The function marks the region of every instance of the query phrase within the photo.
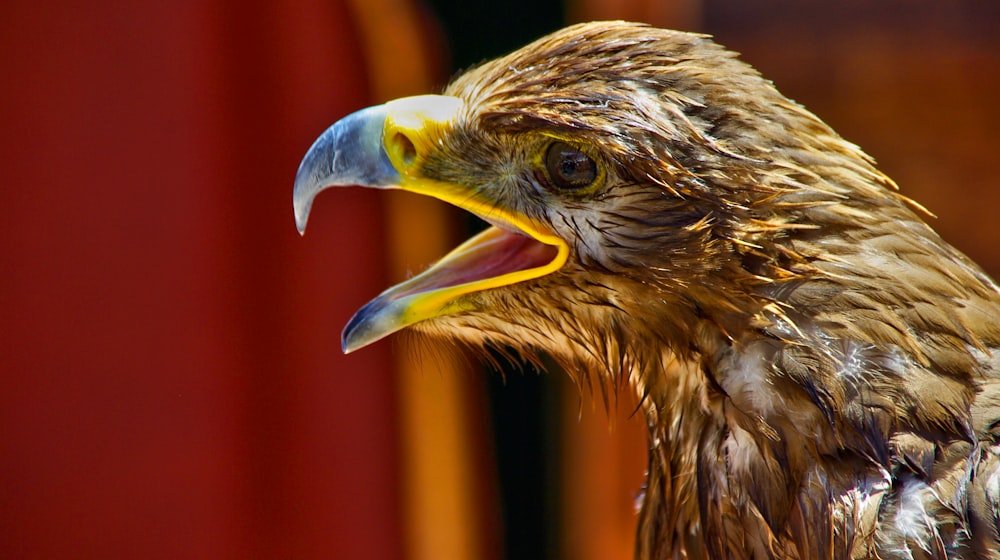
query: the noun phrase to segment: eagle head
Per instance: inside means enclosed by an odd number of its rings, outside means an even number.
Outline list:
[[[362,185],[402,189],[439,198],[477,215],[493,226],[460,246],[424,273],[386,291],[357,314],[344,331],[343,348],[350,352],[404,327],[469,342],[543,349],[606,372],[624,354],[642,358],[645,332],[656,338],[655,347],[689,348],[699,318],[711,317],[721,328],[746,321],[769,305],[758,288],[799,275],[803,264],[790,253],[767,254],[773,238],[802,225],[792,206],[776,198],[811,177],[799,161],[776,161],[771,154],[796,137],[796,128],[821,133],[837,152],[832,157],[853,158],[873,176],[878,174],[819,121],[780,95],[753,70],[704,36],[626,24],[600,24],[572,27],[463,74],[441,94],[400,99],[350,115],[326,131],[311,148],[298,171],[294,195],[297,225],[304,230],[314,196],[329,185]],[[820,192],[797,198],[819,204],[837,196]],[[805,159],[818,149],[806,140],[795,145]]]

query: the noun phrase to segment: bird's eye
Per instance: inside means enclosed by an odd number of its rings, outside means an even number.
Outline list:
[[[578,190],[590,186],[596,179],[598,175],[598,168],[594,160],[578,149],[566,143],[557,141],[553,143],[548,147],[545,157],[545,163],[548,176],[554,186],[561,190]]]

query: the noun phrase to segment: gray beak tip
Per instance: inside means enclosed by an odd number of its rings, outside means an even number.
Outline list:
[[[306,208],[300,208],[299,200],[297,196],[293,200],[295,222],[297,230],[300,235],[304,235],[305,233],[308,220],[309,210],[309,206],[311,206],[311,202]]]
[[[386,106],[380,105],[361,110],[345,117],[333,125],[318,137],[304,157],[297,172],[293,192],[293,203],[296,225],[300,235],[304,233],[313,201],[317,194],[329,187],[354,185],[385,188],[399,183],[399,176],[388,157],[382,144],[382,135],[386,114]]]

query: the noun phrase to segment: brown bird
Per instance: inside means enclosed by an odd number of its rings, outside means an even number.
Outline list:
[[[344,350],[353,351],[402,328],[479,347],[512,348],[529,359],[544,351],[582,384],[637,391],[649,431],[649,463],[636,544],[637,559],[1000,558],[1000,291],[995,281],[926,225],[922,208],[897,192],[894,182],[875,168],[872,159],[708,37],[617,21],[572,26],[459,76],[442,94],[402,99],[352,114],[329,128],[306,154],[295,180],[294,205],[298,228],[303,231],[315,194],[332,185],[398,187],[453,203],[493,224],[423,272],[383,293],[360,310],[344,329]]]

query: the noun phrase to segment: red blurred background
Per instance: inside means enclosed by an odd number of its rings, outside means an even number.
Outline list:
[[[391,558],[400,556],[394,438],[395,422],[388,354],[382,349],[342,357],[336,336],[344,319],[386,279],[376,223],[382,210],[375,192],[346,191],[303,240],[294,231],[289,186],[300,157],[322,127],[370,101],[358,30],[341,2],[250,3],[217,1],[155,3],[6,2],[0,10],[2,141],[2,273],[0,277],[3,383],[0,402],[0,558]]]
[[[353,188],[320,198],[306,238],[297,236],[291,212],[291,181],[301,156],[321,129],[352,110],[393,97],[435,90],[455,68],[518,46],[505,44],[504,18],[456,25],[448,14],[484,14],[503,9],[473,1],[479,12],[439,0],[431,10],[406,0],[259,2],[216,0],[151,3],[6,0],[0,11],[0,558],[483,558],[519,548],[500,541],[504,488],[497,491],[482,383],[445,360],[412,364],[385,342],[347,357],[339,353],[339,331],[356,307],[448,246],[458,227],[435,225],[455,215],[419,201]],[[712,32],[873,156],[905,191],[941,216],[933,225],[996,275],[999,270],[995,133],[1000,127],[1000,42],[997,4],[989,2],[870,2],[678,2],[590,0],[555,4],[568,20],[619,17]],[[561,436],[557,464],[542,484],[561,488],[555,557],[627,558],[632,535],[631,492],[641,481],[643,439],[626,406],[611,434],[603,415],[571,395],[552,413]],[[477,50],[457,41],[464,34],[496,50]]]

